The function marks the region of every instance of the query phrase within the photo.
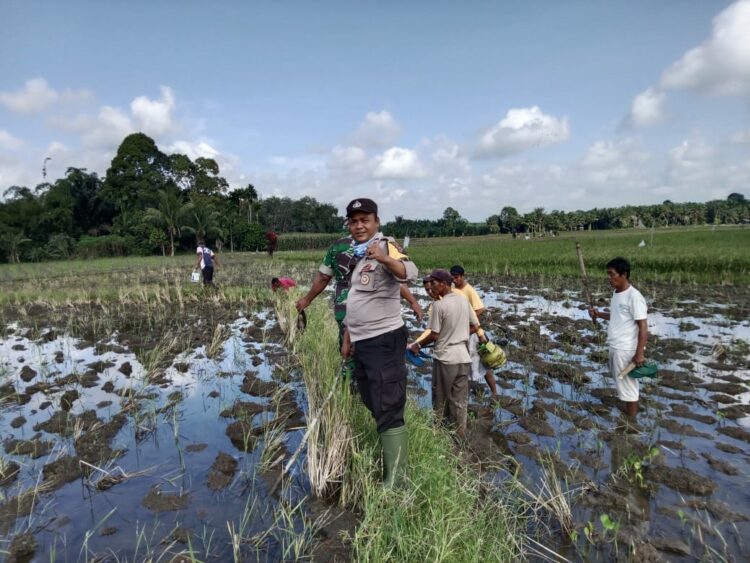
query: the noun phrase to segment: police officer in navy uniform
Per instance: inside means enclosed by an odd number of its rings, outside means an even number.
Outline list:
[[[401,482],[405,472],[408,450],[408,435],[404,420],[407,372],[405,354],[408,333],[401,316],[400,287],[403,282],[416,282],[418,274],[416,266],[403,254],[393,240],[379,232],[380,222],[376,203],[370,199],[359,198],[350,202],[346,209],[349,231],[355,242],[354,253],[362,257],[352,273],[350,290],[348,295],[342,353],[345,359],[353,355],[355,366],[355,379],[364,403],[374,417],[383,450],[384,486],[389,488]]]

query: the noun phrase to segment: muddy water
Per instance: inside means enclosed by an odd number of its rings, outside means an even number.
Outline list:
[[[284,413],[286,456],[300,443],[305,396],[279,342],[278,328],[268,312],[233,313],[222,337],[178,354],[158,354],[158,347],[130,350],[139,335],[111,333],[98,342],[83,341],[49,327],[31,331],[28,326],[9,325],[0,344],[0,427],[5,461],[0,478],[0,550],[34,554],[38,560],[109,560],[141,561],[150,555],[170,557],[192,550],[199,559],[230,560],[234,556],[227,524],[250,540],[239,546],[243,559],[259,560],[294,559],[294,540],[311,533],[298,512],[285,525],[278,498],[267,493],[274,476],[259,471],[265,429],[272,428],[279,409]],[[547,527],[535,527],[544,542],[571,559],[608,561],[632,553],[645,560],[746,559],[750,551],[750,499],[750,408],[747,302],[728,304],[684,296],[651,302],[649,355],[660,363],[662,378],[642,385],[642,406],[637,428],[625,428],[605,369],[606,347],[601,330],[595,332],[576,293],[482,284],[478,286],[491,314],[488,324],[496,338],[507,337],[509,363],[496,373],[501,395],[491,399],[480,384],[471,394],[472,420],[468,455],[488,468],[487,478],[503,481],[513,471],[533,492],[553,469],[571,503],[573,542],[554,516],[539,512]],[[411,370],[410,391],[420,405],[429,409],[430,364]],[[295,505],[307,492],[304,475],[298,464],[285,505]],[[330,543],[337,530],[317,535],[329,555],[347,550]],[[326,508],[303,502],[302,512],[318,513]],[[296,553],[310,553],[310,541]]]
[[[93,346],[46,328],[38,339],[31,340],[25,327],[10,325],[0,345],[0,377],[3,399],[0,409],[0,434],[3,440],[5,465],[0,500],[0,549],[20,555],[17,539],[28,529],[33,533],[37,560],[92,560],[138,561],[192,550],[199,559],[231,560],[233,554],[227,527],[230,522],[243,537],[256,537],[256,543],[238,546],[243,558],[274,560],[297,553],[291,544],[304,534],[301,513],[293,514],[289,523],[278,520],[278,500],[268,494],[270,477],[259,472],[258,463],[263,447],[263,430],[286,407],[288,428],[300,427],[302,414],[295,405],[305,406],[297,384],[275,382],[287,373],[282,347],[270,337],[276,323],[263,311],[237,320],[226,327],[226,337],[213,346],[202,346],[147,369],[137,356],[121,345],[116,335]],[[297,502],[306,494],[304,478],[299,469],[284,499]],[[292,429],[285,435],[284,448],[294,450],[302,433]],[[289,398],[277,409],[274,399]],[[230,436],[229,427],[240,430]]]
[[[564,533],[557,518],[548,514],[546,533],[552,532],[545,542],[570,559],[607,561],[613,559],[679,560],[696,558],[747,560],[750,556],[750,497],[747,486],[750,475],[750,322],[727,305],[688,299],[680,302],[652,302],[649,318],[650,337],[647,356],[658,361],[662,372],[658,380],[641,380],[641,410],[635,427],[625,425],[606,367],[606,326],[595,330],[577,294],[485,285],[479,288],[490,315],[494,336],[508,338],[508,363],[496,372],[500,397],[490,398],[485,384],[477,386],[470,400],[474,421],[469,448],[481,458],[511,456],[519,466],[510,463],[493,477],[500,480],[520,468],[519,478],[533,491],[539,491],[543,477],[554,471],[572,507],[573,525]],[[412,392],[424,406],[429,404],[429,367],[412,368]]]

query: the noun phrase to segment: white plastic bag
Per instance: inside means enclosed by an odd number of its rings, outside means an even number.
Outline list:
[[[193,271],[191,275],[191,281],[192,283],[196,283],[200,282],[201,276],[199,271]]]

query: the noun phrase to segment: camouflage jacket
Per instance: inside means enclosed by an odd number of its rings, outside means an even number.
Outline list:
[[[335,318],[339,324],[343,322],[346,314],[346,301],[350,286],[351,274],[360,259],[354,256],[353,251],[353,240],[351,236],[347,236],[336,241],[330,246],[319,269],[321,273],[333,277],[335,281],[334,312]]]

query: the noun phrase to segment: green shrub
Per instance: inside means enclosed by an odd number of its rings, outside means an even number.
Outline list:
[[[96,258],[103,257],[124,256],[130,254],[133,247],[133,241],[130,237],[126,237],[115,235],[107,235],[98,237],[86,236],[82,236],[76,245],[75,254],[81,258]]]

